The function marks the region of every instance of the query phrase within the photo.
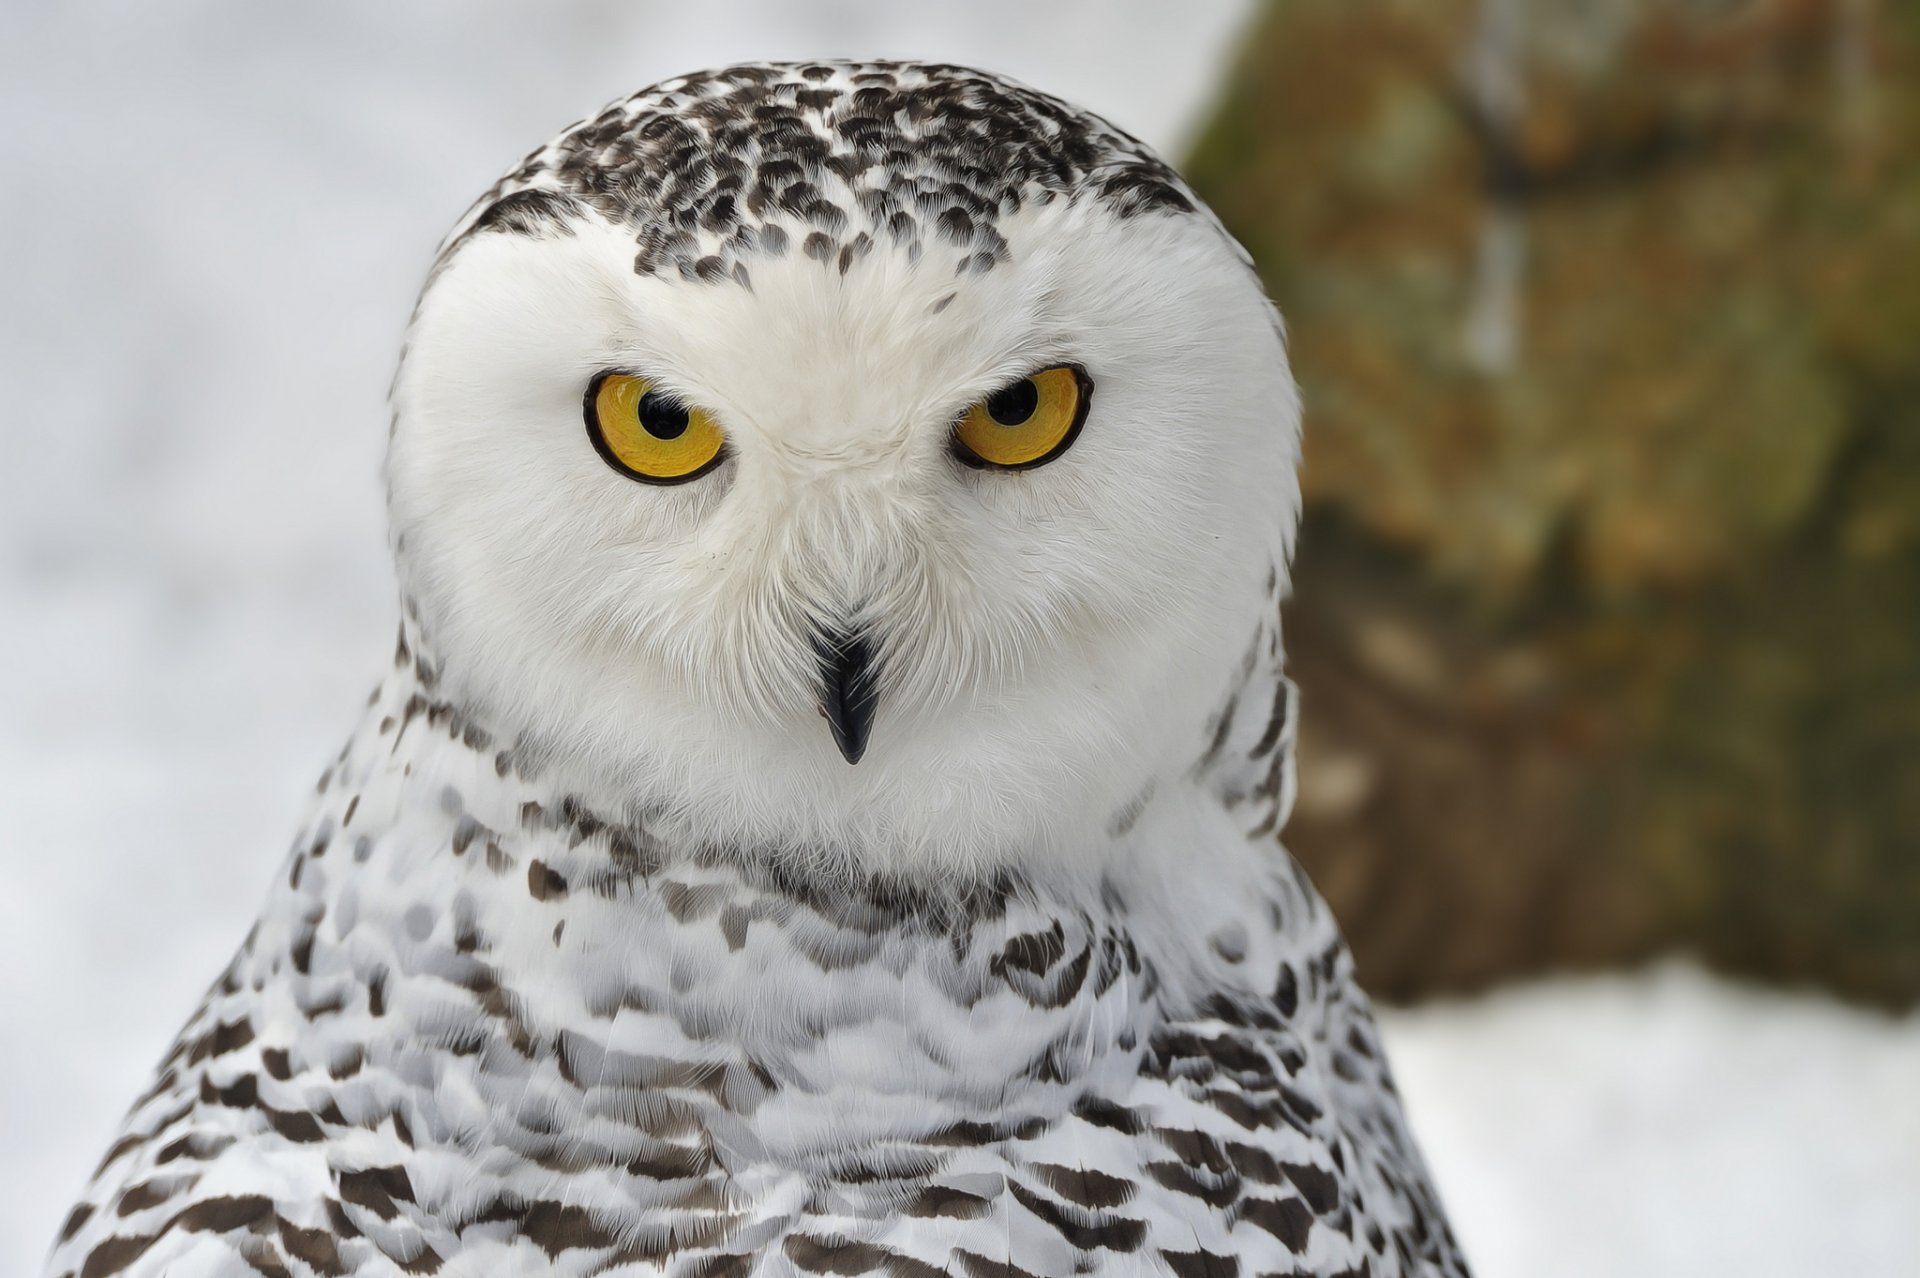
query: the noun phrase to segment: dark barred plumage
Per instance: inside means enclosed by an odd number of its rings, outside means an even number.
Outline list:
[[[1404,1123],[1347,953],[1323,904],[1283,852],[1208,940],[1209,988],[1174,989],[1129,921],[1148,905],[1111,878],[1091,902],[1007,879],[948,896],[884,884],[809,890],[726,857],[682,855],[534,775],[422,681],[406,644],[399,664],[333,768],[261,922],[186,1028],[64,1229],[51,1272],[97,1278],[123,1273],[988,1274],[1163,1271],[1181,1275],[1464,1273]],[[1264,659],[1232,700],[1207,780],[1231,792],[1250,829],[1272,825],[1290,786],[1293,696]],[[848,1131],[831,1115],[836,1083],[898,1053],[912,1059],[867,1101],[866,1130]],[[571,958],[572,983],[558,989],[526,961],[542,948]],[[779,990],[778,1014],[754,1013],[765,981]]]

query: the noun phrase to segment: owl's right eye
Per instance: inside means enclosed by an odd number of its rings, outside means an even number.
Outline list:
[[[615,470],[637,481],[660,485],[684,483],[700,477],[719,465],[726,457],[726,436],[707,411],[688,405],[645,377],[607,371],[596,376],[586,390],[584,409],[588,433],[597,451]]]

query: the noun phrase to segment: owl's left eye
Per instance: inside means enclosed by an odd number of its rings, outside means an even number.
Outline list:
[[[1040,466],[1057,458],[1072,445],[1085,419],[1091,397],[1092,381],[1078,365],[1058,365],[1038,371],[1007,385],[970,407],[954,426],[954,450],[962,462],[975,467],[1017,470]]]
[[[707,473],[726,459],[725,434],[707,411],[686,404],[645,377],[609,372],[594,377],[585,394],[585,423],[595,448],[609,465],[630,478],[653,484],[682,484]]]

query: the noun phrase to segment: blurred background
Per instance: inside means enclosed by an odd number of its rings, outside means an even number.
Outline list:
[[[378,477],[385,386],[412,298],[440,232],[514,158],[602,102],[672,73],[749,57],[920,56],[996,68],[1093,108],[1166,151],[1255,255],[1283,309],[1308,406],[1307,515],[1287,632],[1304,703],[1301,802],[1287,839],[1334,903],[1378,997],[1401,1084],[1462,1238],[1482,1275],[1920,1274],[1920,526],[1920,4],[1912,0],[1291,0],[653,3],[357,0],[300,9],[211,0],[20,2],[0,20],[0,814],[0,1272],[35,1273],[56,1224],[164,1045],[244,932],[310,789],[388,653],[393,614]]]

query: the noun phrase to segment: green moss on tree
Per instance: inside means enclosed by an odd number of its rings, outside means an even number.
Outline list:
[[[1308,522],[1292,625],[1309,715],[1301,813],[1291,840],[1334,896],[1376,985],[1406,995],[1562,964],[1608,963],[1679,943],[1742,970],[1903,1002],[1920,996],[1920,72],[1917,6],[1859,0],[1282,0],[1258,24],[1186,169],[1256,258],[1289,317],[1292,354],[1308,400]]]

